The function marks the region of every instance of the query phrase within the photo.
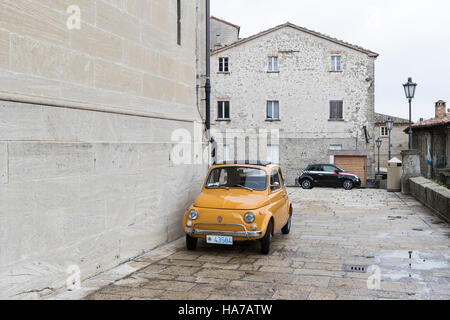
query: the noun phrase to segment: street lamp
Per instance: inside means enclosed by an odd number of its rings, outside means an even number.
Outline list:
[[[378,149],[378,174],[380,174],[380,150],[382,143],[382,141],[379,137],[376,141],[376,145]]]
[[[410,76],[407,83],[403,84],[405,92],[406,98],[408,99],[409,103],[409,150],[412,150],[412,130],[411,111],[411,104],[412,100],[414,97],[417,85],[416,83],[412,82],[412,78]]]
[[[393,128],[394,122],[392,118],[388,118],[387,122],[386,120],[386,125],[389,135],[389,148],[388,157],[388,161],[391,160],[391,132]]]

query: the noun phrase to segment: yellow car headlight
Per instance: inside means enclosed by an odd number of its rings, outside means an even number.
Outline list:
[[[244,215],[244,219],[246,223],[253,223],[255,220],[255,215],[251,212],[249,212]]]
[[[198,212],[195,210],[191,210],[188,215],[190,216],[188,217],[192,220],[194,220],[198,219]]]

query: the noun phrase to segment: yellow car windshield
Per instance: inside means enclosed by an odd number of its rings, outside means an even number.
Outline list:
[[[265,170],[249,167],[229,166],[231,167],[222,167],[213,169],[210,173],[205,186],[208,189],[246,189],[252,191],[264,191],[267,187],[267,175]]]

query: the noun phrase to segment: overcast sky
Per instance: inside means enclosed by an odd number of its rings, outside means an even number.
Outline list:
[[[408,106],[402,86],[410,75],[418,85],[416,96],[413,102],[413,122],[421,117],[428,118],[434,117],[434,103],[441,99],[448,102],[447,108],[450,108],[450,0],[380,0],[376,1],[358,0],[333,1],[329,0],[211,0],[211,14],[241,26],[241,38],[251,35],[288,21],[303,27],[314,30],[371,50],[380,54],[376,62],[376,104],[375,111],[401,117],[408,118]]]

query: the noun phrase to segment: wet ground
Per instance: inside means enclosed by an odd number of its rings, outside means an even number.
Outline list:
[[[95,299],[419,299],[450,299],[450,227],[411,197],[382,190],[365,189],[346,191],[339,189],[320,189],[306,190],[291,188],[288,193],[294,207],[294,215],[291,235],[278,234],[274,237],[270,256],[259,255],[259,244],[254,242],[243,243],[228,247],[210,245],[200,242],[197,251],[191,252],[186,250],[182,239],[162,247],[131,262],[82,283],[83,288],[77,292],[61,292],[49,298],[64,299],[78,298]]]

